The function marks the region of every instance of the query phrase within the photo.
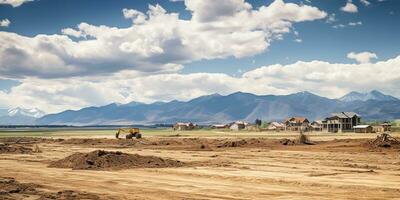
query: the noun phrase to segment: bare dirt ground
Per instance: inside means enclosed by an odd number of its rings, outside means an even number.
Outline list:
[[[27,151],[0,152],[0,197],[0,199],[140,199],[400,199],[400,144],[389,147],[381,147],[371,144],[374,135],[354,135],[350,137],[311,137],[315,144],[311,145],[290,143],[283,145],[282,138],[275,139],[254,137],[238,138],[215,137],[207,138],[177,137],[146,137],[140,140],[125,141],[108,138],[71,138],[67,137],[56,139],[0,138],[0,142],[4,146],[22,147],[33,149],[39,147],[41,153]],[[138,167],[88,170],[84,168],[79,169],[50,167],[54,163],[74,154],[79,156],[80,162],[95,163],[91,157],[86,160],[85,156],[97,150],[103,150],[132,155],[137,154],[146,158],[152,158],[183,163],[178,165],[164,165],[154,168],[143,163]],[[7,191],[3,188],[10,188],[10,179],[4,177],[11,177],[19,184],[26,184],[36,192],[29,190]],[[112,159],[102,158],[101,162],[110,164]]]

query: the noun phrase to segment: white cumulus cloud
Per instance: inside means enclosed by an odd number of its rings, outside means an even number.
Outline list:
[[[8,27],[9,26],[11,22],[6,18],[7,19],[4,19],[0,20],[0,27]]]
[[[123,14],[126,19],[132,19],[133,23],[137,24],[144,23],[146,20],[147,16],[143,13],[139,11],[132,9],[128,9],[124,8],[123,10]]]
[[[29,2],[34,0],[0,0],[0,4],[6,4],[10,5],[14,7],[17,7],[23,4],[24,3]]]
[[[376,59],[378,58],[376,54],[375,53],[367,52],[361,52],[359,53],[351,52],[347,54],[347,58],[356,60],[357,62],[362,63],[370,63],[371,59]]]
[[[356,22],[349,22],[348,25],[351,26],[357,26],[362,25],[362,22],[360,21]]]
[[[345,12],[353,13],[357,13],[358,11],[358,9],[356,5],[351,2],[353,1],[349,0],[348,0],[345,5],[346,6],[344,6],[340,9]]]
[[[63,35],[51,35],[41,34],[31,37],[8,32],[0,32],[0,73],[6,77],[17,78],[29,77],[56,78],[76,76],[96,75],[104,73],[112,73],[124,70],[132,70],[140,72],[155,73],[178,72],[183,65],[197,60],[223,58],[232,56],[237,58],[255,55],[264,52],[274,40],[283,38],[283,34],[290,32],[294,23],[309,21],[325,18],[327,14],[315,7],[290,3],[286,3],[281,0],[276,0],[270,4],[254,9],[247,3],[242,0],[222,0],[218,4],[210,0],[188,0],[184,3],[192,14],[192,18],[187,20],[180,19],[178,13],[169,13],[159,5],[149,5],[148,11],[144,13],[131,9],[122,9],[124,17],[132,20],[132,26],[125,28],[111,27],[102,25],[97,26],[82,22],[75,28],[66,28],[61,31]]]
[[[368,0],[360,0],[360,1],[363,5],[368,6],[371,4]]]

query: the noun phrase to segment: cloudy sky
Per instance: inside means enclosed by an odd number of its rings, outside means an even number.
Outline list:
[[[400,0],[306,0],[302,1],[278,0],[88,0],[0,0],[0,109],[17,107],[30,108],[36,107],[49,113],[57,112],[67,109],[78,109],[83,107],[104,105],[114,102],[125,103],[136,101],[149,103],[157,101],[185,100],[212,93],[228,94],[239,91],[261,94],[285,94],[306,91],[331,98],[337,98],[351,91],[365,92],[376,89],[400,98]]]

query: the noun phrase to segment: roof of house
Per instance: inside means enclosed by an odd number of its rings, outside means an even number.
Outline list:
[[[190,126],[194,125],[194,124],[190,122],[184,123],[186,122],[178,122],[174,125],[177,126]]]
[[[324,123],[320,120],[315,120],[317,121],[313,121],[312,124],[318,124],[322,125]]]
[[[285,125],[281,123],[277,122],[272,122],[271,121],[270,126],[280,127],[284,127]]]
[[[288,118],[285,122],[295,121],[297,123],[302,123],[306,121],[308,121],[308,119],[304,117],[290,117],[292,118]]]
[[[212,127],[226,127],[229,125],[225,124],[216,124],[212,125]]]
[[[365,128],[372,127],[369,125],[359,125],[352,127],[355,129]]]
[[[340,112],[338,113],[333,113],[332,112],[331,117],[346,118],[353,118],[355,116],[361,116],[354,112]]]
[[[250,123],[243,121],[237,121],[235,122],[234,123],[234,124],[247,125]]]

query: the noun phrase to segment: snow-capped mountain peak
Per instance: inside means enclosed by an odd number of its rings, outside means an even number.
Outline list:
[[[39,118],[45,115],[46,114],[42,111],[36,108],[26,109],[18,107],[7,110],[9,111],[8,112],[8,116],[27,116],[37,118]]]
[[[356,101],[366,101],[370,100],[385,101],[391,101],[398,100],[398,99],[392,96],[388,95],[386,95],[376,90],[373,90],[373,91],[366,93],[355,92],[351,92],[340,98],[338,99],[341,101],[347,102]]]

